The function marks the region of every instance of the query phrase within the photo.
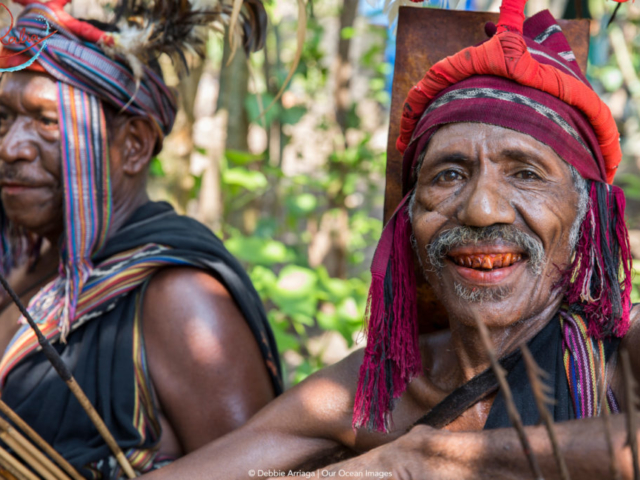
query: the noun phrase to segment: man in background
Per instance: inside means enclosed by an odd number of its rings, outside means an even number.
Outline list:
[[[44,3],[28,1],[10,35],[18,38],[23,27],[30,37],[26,45],[13,44],[4,49],[3,67],[18,71],[3,74],[0,83],[0,174],[2,271],[68,366],[136,471],[147,472],[194,450],[241,425],[282,390],[277,349],[259,297],[240,265],[209,230],[196,221],[177,215],[169,204],[150,202],[145,190],[149,162],[159,151],[175,120],[177,104],[154,59],[163,52],[179,59],[185,49],[201,51],[208,27],[231,8],[196,10],[190,2],[156,1],[152,10],[145,2],[123,2],[118,11],[123,20],[110,25],[77,20],[64,11],[65,0]],[[111,452],[81,407],[47,361],[29,327],[19,323],[19,309],[3,295],[0,322],[2,399],[78,470],[90,478],[118,478],[123,475]],[[261,4],[251,3],[239,20],[255,27],[265,19]],[[261,45],[249,31],[244,43],[248,50]],[[28,44],[35,38],[43,39],[56,30],[45,46]]]

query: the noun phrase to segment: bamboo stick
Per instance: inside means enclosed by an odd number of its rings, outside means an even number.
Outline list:
[[[615,450],[613,442],[611,427],[609,410],[605,404],[606,400],[607,379],[602,376],[600,368],[596,369],[598,377],[598,381],[600,382],[599,389],[601,416],[603,423],[605,438],[607,445],[607,449],[609,456],[609,468],[611,480],[622,480],[621,474],[618,467],[615,455]]]
[[[16,456],[22,459],[23,463],[39,474],[39,476],[45,480],[58,480],[55,476],[50,473],[33,455],[18,442],[9,435],[5,430],[0,433],[0,439],[10,448],[14,451]]]
[[[25,463],[35,470],[46,480],[70,480],[68,476],[62,471],[48,458],[16,430],[7,421],[0,417],[0,437],[8,446],[14,450],[17,455],[23,459]]]
[[[4,479],[5,480],[18,480],[18,478],[11,473],[5,468],[1,466],[0,467],[0,478]]]
[[[0,446],[0,462],[10,473],[18,478],[18,480],[40,480],[38,477],[7,451]]]
[[[2,275],[0,275],[0,282],[18,308],[33,330],[45,355],[56,371],[80,403],[98,431],[109,447],[124,472],[128,478],[136,478],[136,474],[128,460],[109,431],[106,425],[76,381],[71,372],[58,353],[43,334],[15,292]]]
[[[6,415],[9,420],[28,437],[53,460],[74,480],[85,480],[70,463],[65,459],[19,416],[4,402],[0,399],[0,412]]]
[[[529,465],[536,480],[543,480],[543,476],[540,467],[532,450],[518,411],[513,399],[512,393],[506,378],[506,373],[500,364],[489,337],[488,329],[479,317],[475,317],[475,321],[479,332],[481,340],[484,346],[504,397],[509,418],[517,433],[524,452],[528,460]]]
[[[525,365],[536,403],[540,416],[544,423],[551,443],[554,455],[560,474],[561,480],[570,480],[570,475],[559,445],[551,416],[546,406],[555,402],[548,397],[551,390],[549,386],[543,381],[541,377],[548,376],[547,372],[541,369],[537,364],[526,344],[522,344],[520,348],[525,362]]]

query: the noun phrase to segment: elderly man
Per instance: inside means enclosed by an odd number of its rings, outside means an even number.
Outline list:
[[[573,478],[610,478],[609,457],[601,420],[589,419],[605,409],[618,413],[623,396],[620,368],[613,362],[620,344],[637,345],[640,327],[630,304],[630,263],[622,191],[610,185],[621,157],[617,131],[610,114],[581,73],[563,33],[547,11],[524,22],[524,2],[504,1],[497,29],[487,28],[493,38],[437,63],[410,93],[405,106],[398,148],[404,152],[404,200],[384,230],[373,261],[367,348],[312,376],[264,408],[244,427],[148,477],[152,479],[241,479],[309,473],[317,477],[380,477],[403,479],[532,478],[525,456],[507,416],[503,392],[498,391],[477,321],[486,325],[493,348],[509,372],[508,380],[531,446],[546,478],[559,478],[546,432],[537,425],[539,418],[518,346],[526,342],[537,363],[546,370],[556,403],[548,408],[557,425],[559,444]],[[412,243],[425,276],[448,315],[450,330],[418,337]],[[631,477],[632,465],[622,415],[612,417],[615,460],[625,479]],[[640,376],[640,353],[633,347],[629,351],[636,376]],[[357,456],[313,473],[313,469],[336,459],[336,455]],[[607,383],[606,396],[599,393],[598,378]]]
[[[175,53],[198,37],[195,30],[206,27],[220,12],[191,12],[190,2],[157,2],[155,11],[124,11],[144,23],[137,35],[151,42],[123,58],[117,31],[74,19],[62,9],[67,1],[55,0],[47,4],[28,1],[11,34],[18,38],[22,29],[39,39],[56,30],[46,46],[12,45],[21,55],[4,50],[4,66],[16,72],[3,74],[0,83],[0,168],[2,268],[44,333],[55,346],[135,469],[143,473],[185,454],[238,427],[281,391],[277,350],[260,301],[245,272],[214,235],[200,223],[177,215],[168,204],[150,202],[145,191],[148,165],[172,127],[178,105],[157,70],[144,63],[145,58],[155,58],[158,49]],[[96,478],[118,478],[121,473],[104,440],[44,356],[31,329],[18,323],[20,313],[8,297],[1,297],[0,340],[4,354],[0,362],[1,398],[85,476]],[[160,14],[174,18],[183,14],[193,26],[175,33],[161,23],[166,40],[152,33]],[[135,40],[136,27],[127,29],[129,41]],[[34,64],[29,56],[41,51]]]

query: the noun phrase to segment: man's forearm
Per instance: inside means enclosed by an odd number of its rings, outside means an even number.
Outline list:
[[[531,478],[532,474],[526,457],[514,429],[500,429],[490,431],[455,433],[437,431],[424,427],[416,427],[406,436],[398,441],[398,449],[416,452],[416,443],[419,447],[424,471],[432,471],[434,475],[428,478],[485,478],[493,480],[501,478]],[[555,425],[561,450],[572,478],[611,479],[610,466],[611,462],[606,441],[604,425],[602,418],[589,419],[565,422]],[[547,480],[561,478],[546,430],[542,426],[526,428],[533,451]],[[624,415],[611,416],[611,426],[616,465],[623,479],[631,479],[633,470],[631,454],[627,442]]]
[[[531,479],[533,475],[515,430],[507,429],[473,432],[450,432],[419,426],[397,440],[353,459],[325,468],[315,473],[320,477],[347,474],[370,472],[384,475],[395,480],[467,480]],[[611,461],[602,418],[568,421],[556,426],[560,447],[572,479],[611,480]],[[525,428],[534,454],[541,467],[545,480],[560,480],[560,475],[546,430],[542,426]],[[623,479],[633,479],[633,470],[631,456],[626,437],[625,418],[621,415],[611,416],[615,464]]]

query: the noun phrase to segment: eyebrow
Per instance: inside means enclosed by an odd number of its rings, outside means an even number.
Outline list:
[[[505,149],[501,151],[501,155],[510,158],[510,159],[524,163],[530,163],[545,164],[545,158],[533,152],[530,152],[517,149]]]
[[[435,166],[448,163],[464,164],[471,162],[471,159],[465,154],[461,152],[444,152],[437,155],[428,161],[428,165]]]

